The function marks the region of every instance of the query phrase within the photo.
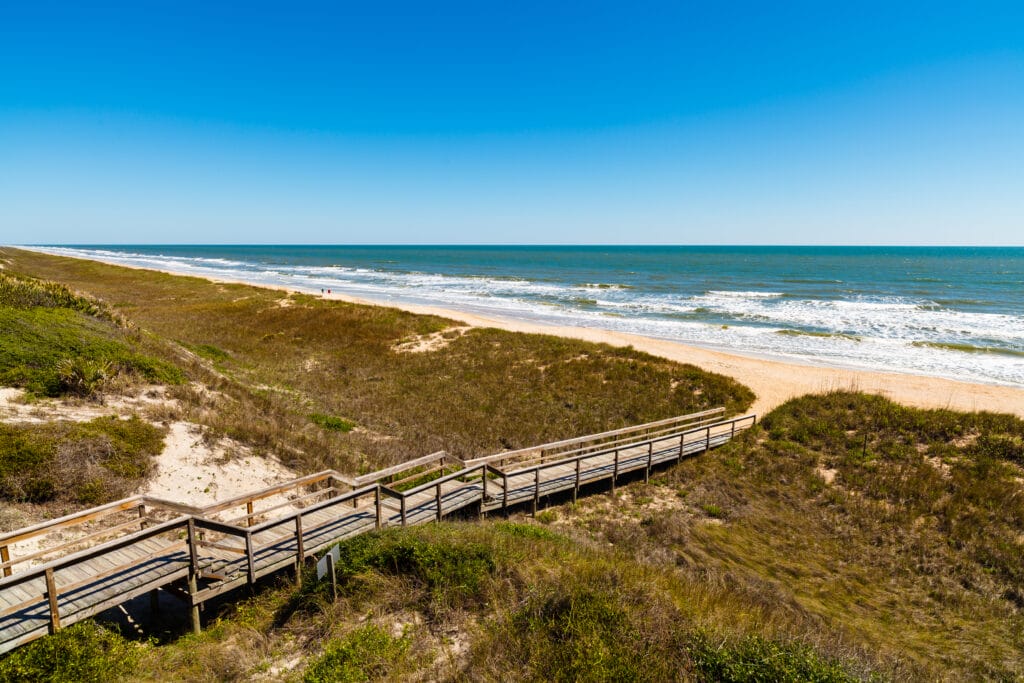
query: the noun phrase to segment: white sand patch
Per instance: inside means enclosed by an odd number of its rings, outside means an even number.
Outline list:
[[[198,426],[185,422],[175,422],[170,425],[164,450],[156,459],[156,472],[138,493],[195,506],[203,506],[264,488],[296,478],[297,474],[273,459],[255,456],[247,448],[228,439],[221,440],[211,447],[203,442],[201,430]],[[268,507],[284,500],[276,501],[269,498],[259,502],[258,509]]]
[[[391,348],[395,351],[401,353],[421,353],[439,350],[443,348],[472,328],[468,326],[460,326],[458,327],[449,327],[444,330],[426,335],[420,335],[411,339],[403,340]]]
[[[821,467],[816,468],[816,474],[823,479],[826,484],[832,485],[838,473],[838,469],[832,469]]]
[[[17,423],[40,423],[55,420],[63,420],[79,422],[91,420],[100,417],[114,415],[125,417],[148,408],[158,408],[177,407],[178,401],[166,398],[165,388],[160,386],[143,387],[136,396],[103,397],[98,401],[43,399],[25,402],[25,390],[14,388],[0,388],[0,422]]]

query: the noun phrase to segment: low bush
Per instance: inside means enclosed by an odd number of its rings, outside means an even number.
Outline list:
[[[81,423],[56,422],[37,424],[0,424],[0,499],[40,503],[55,500],[63,500],[88,505],[97,504],[122,497],[139,485],[150,472],[151,458],[163,451],[165,431],[134,416],[126,421],[112,416]]]
[[[321,655],[310,663],[303,677],[304,683],[359,683],[378,680],[393,680],[393,667],[408,654],[410,640],[406,637],[393,637],[376,625],[368,625],[354,630],[343,638],[329,642]]]
[[[139,657],[139,646],[123,638],[120,634],[92,621],[85,621],[33,642],[0,658],[0,683],[106,683],[130,675]]]

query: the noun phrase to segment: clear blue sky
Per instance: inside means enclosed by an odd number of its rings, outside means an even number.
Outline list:
[[[0,243],[541,243],[1024,244],[1024,2],[1000,2],[607,3],[481,2],[240,3],[228,9],[211,2],[52,3],[36,0],[0,4]]]

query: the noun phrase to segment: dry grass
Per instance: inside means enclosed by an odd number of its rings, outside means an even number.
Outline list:
[[[1024,677],[1024,471],[1024,421],[1008,416],[908,409],[877,397],[838,392],[791,401],[765,418],[763,428],[747,434],[742,441],[671,470],[608,509],[605,501],[585,500],[561,515],[560,524],[618,546],[622,551],[655,564],[675,566],[686,583],[716,577],[736,593],[764,603],[766,609],[819,623],[840,635],[853,649],[875,651],[892,664],[900,677],[952,680]],[[676,505],[654,511],[639,501],[664,499],[664,491],[676,491]]]
[[[454,328],[452,321],[383,307],[356,305],[240,285],[230,285],[5,249],[9,270],[56,280],[99,299],[160,339],[180,344],[163,352],[216,394],[183,385],[171,393],[185,405],[185,417],[264,452],[277,454],[289,466],[306,472],[331,466],[350,471],[367,470],[443,449],[457,456],[472,456],[663,418],[723,404],[738,411],[752,402],[752,392],[729,379],[635,351],[542,335],[523,335],[485,328],[441,336],[448,343],[423,354],[395,351],[402,340],[425,338]],[[346,433],[323,428],[309,418],[312,413],[355,422],[360,428]]]

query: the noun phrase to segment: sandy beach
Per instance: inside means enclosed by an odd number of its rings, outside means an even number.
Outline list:
[[[751,388],[758,396],[750,411],[762,415],[789,399],[810,393],[818,393],[834,390],[856,390],[884,396],[905,405],[924,408],[945,408],[964,411],[984,411],[1008,413],[1024,417],[1024,388],[963,382],[942,378],[896,372],[889,373],[799,364],[722,352],[670,341],[602,329],[551,325],[536,322],[487,316],[440,307],[371,300],[333,292],[323,298],[367,305],[389,306],[415,313],[441,316],[475,327],[493,327],[516,332],[549,334],[618,346],[630,346],[650,354],[693,365],[731,377]],[[313,292],[280,286],[256,285],[245,280],[191,275],[216,282],[240,284],[309,294]],[[159,271],[178,276],[184,273],[160,269]]]

